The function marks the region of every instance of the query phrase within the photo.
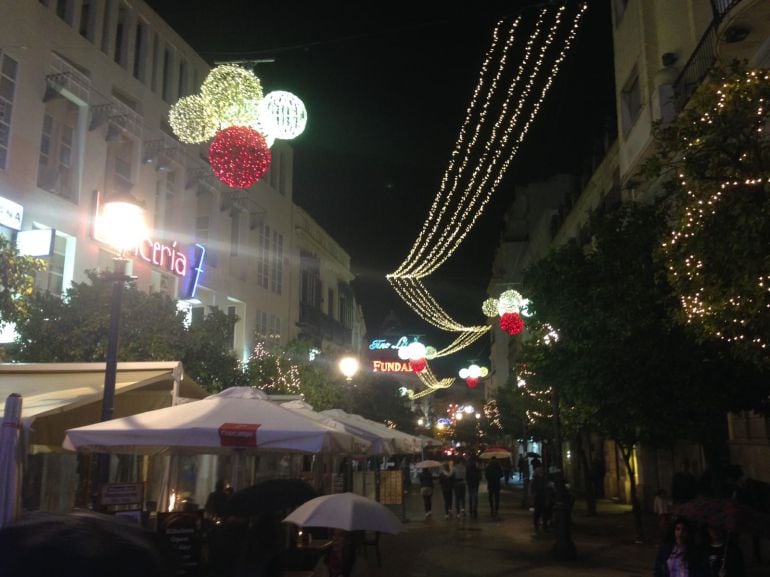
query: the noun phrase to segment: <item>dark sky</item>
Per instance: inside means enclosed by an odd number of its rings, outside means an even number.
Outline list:
[[[398,266],[413,243],[437,191],[477,79],[496,20],[534,2],[488,1],[449,7],[430,2],[400,1],[259,2],[252,0],[146,0],[208,62],[251,58],[275,58],[273,63],[259,64],[256,70],[266,91],[282,89],[295,93],[305,101],[309,117],[306,132],[295,141],[294,200],[305,209],[350,253],[369,333],[376,336],[385,314],[392,308],[402,320],[405,334],[427,334],[426,339],[439,348],[450,342],[452,335],[437,332],[403,305],[383,277]],[[447,311],[464,324],[483,324],[481,309],[505,207],[512,199],[512,185],[539,179],[559,171],[577,172],[604,129],[612,95],[610,21],[607,1],[594,0],[574,47],[505,181],[462,247],[427,283]],[[456,357],[484,359],[483,343]],[[537,13],[531,8],[522,14],[531,21]]]

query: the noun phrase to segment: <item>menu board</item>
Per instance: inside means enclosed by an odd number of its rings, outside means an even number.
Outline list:
[[[403,476],[402,471],[398,470],[392,471],[382,471],[380,482],[380,504],[393,505],[401,504],[403,500]]]
[[[159,512],[157,519],[157,531],[166,537],[170,547],[177,555],[179,564],[178,576],[191,576],[200,574],[201,552],[201,533],[203,518],[203,511],[195,511],[193,512]]]

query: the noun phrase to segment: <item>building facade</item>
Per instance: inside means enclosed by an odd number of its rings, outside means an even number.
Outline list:
[[[102,0],[0,0],[0,157],[0,211],[9,217],[0,220],[0,233],[16,240],[20,251],[47,259],[48,268],[35,279],[37,288],[62,295],[72,283],[86,280],[85,270],[111,270],[114,252],[100,240],[98,213],[105,196],[126,191],[145,202],[149,234],[130,257],[129,273],[136,276],[139,289],[168,293],[187,311],[191,323],[204,316],[211,306],[238,316],[231,348],[240,359],[248,356],[256,338],[282,345],[299,336],[311,337],[319,348],[334,345],[335,350],[360,351],[363,321],[352,291],[349,255],[292,200],[293,149],[280,140],[272,147],[270,171],[249,190],[231,189],[212,176],[205,146],[181,144],[167,125],[168,108],[180,97],[196,93],[210,70],[206,62],[142,1]],[[321,321],[308,322],[302,289],[305,255],[311,255],[317,275],[312,302],[334,334],[310,330]],[[42,249],[28,241],[43,238]]]

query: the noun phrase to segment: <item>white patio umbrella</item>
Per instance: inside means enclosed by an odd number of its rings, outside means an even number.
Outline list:
[[[229,452],[236,448],[247,452],[354,453],[356,448],[356,438],[347,432],[331,428],[290,411],[270,402],[264,392],[248,387],[234,387],[201,400],[68,430],[63,445],[69,450],[137,454],[152,454],[164,452],[200,454]]]
[[[0,431],[0,528],[12,522],[18,513],[20,506],[21,466],[21,423],[22,397],[16,393],[9,395],[6,399],[2,424]]]
[[[386,454],[409,453],[418,452],[420,448],[419,440],[413,436],[398,430],[389,428],[383,424],[365,418],[356,414],[351,414],[339,409],[321,410],[321,414],[325,415],[344,424],[347,429],[363,436],[372,435],[388,441],[382,452]]]
[[[375,501],[353,493],[348,492],[322,496],[308,501],[299,507],[285,518],[283,522],[289,522],[304,527],[322,527],[335,528],[350,531],[365,530],[393,534],[405,531],[401,522],[394,513],[386,507]]]
[[[346,426],[345,424],[317,411],[315,411],[311,405],[301,400],[292,400],[280,404],[280,406],[289,410],[297,413],[302,416],[323,424],[329,427],[347,432],[351,434],[356,438],[359,445],[358,454],[366,454],[371,455],[380,454],[383,450],[383,446],[382,439],[373,435],[363,434]]]

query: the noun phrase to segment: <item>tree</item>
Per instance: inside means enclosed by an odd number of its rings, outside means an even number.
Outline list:
[[[540,387],[555,387],[576,426],[588,426],[618,442],[631,481],[631,496],[641,532],[641,512],[636,495],[632,455],[636,445],[666,446],[678,438],[693,437],[712,448],[724,432],[714,423],[724,423],[726,411],[760,407],[768,395],[768,380],[758,372],[729,360],[721,343],[697,343],[681,325],[673,321],[673,311],[677,304],[663,267],[653,258],[664,224],[657,207],[630,203],[591,218],[592,244],[585,249],[573,243],[555,250],[528,270],[525,277],[526,294],[534,303],[536,321],[554,326],[560,337],[548,346],[534,345],[523,356],[533,374],[530,380]],[[710,453],[716,462],[718,450]]]
[[[0,324],[17,322],[27,314],[29,298],[34,294],[34,285],[35,273],[45,269],[45,264],[42,260],[19,255],[17,249],[4,236],[0,235]]]
[[[145,293],[130,285],[125,289],[121,311],[118,359],[122,361],[154,361],[182,360],[189,375],[212,393],[238,382],[239,364],[230,351],[230,334],[237,319],[213,310],[202,322],[186,328],[184,313],[178,310],[173,299],[161,293]],[[12,360],[30,362],[101,362],[105,361],[110,313],[112,284],[110,278],[93,272],[87,272],[89,282],[73,284],[63,299],[49,293],[39,292],[30,297],[28,314],[17,323],[17,341],[8,348]]]
[[[714,71],[710,80],[698,89],[685,110],[669,125],[659,127],[656,132],[657,152],[645,166],[650,176],[667,175],[668,211],[674,227],[659,252],[667,267],[669,281],[678,295],[681,305],[677,310],[677,320],[693,329],[700,339],[720,339],[730,343],[734,354],[761,367],[770,367],[770,253],[767,249],[770,244],[770,144],[765,130],[770,122],[770,74],[765,70],[744,70],[736,66],[731,69]]]

